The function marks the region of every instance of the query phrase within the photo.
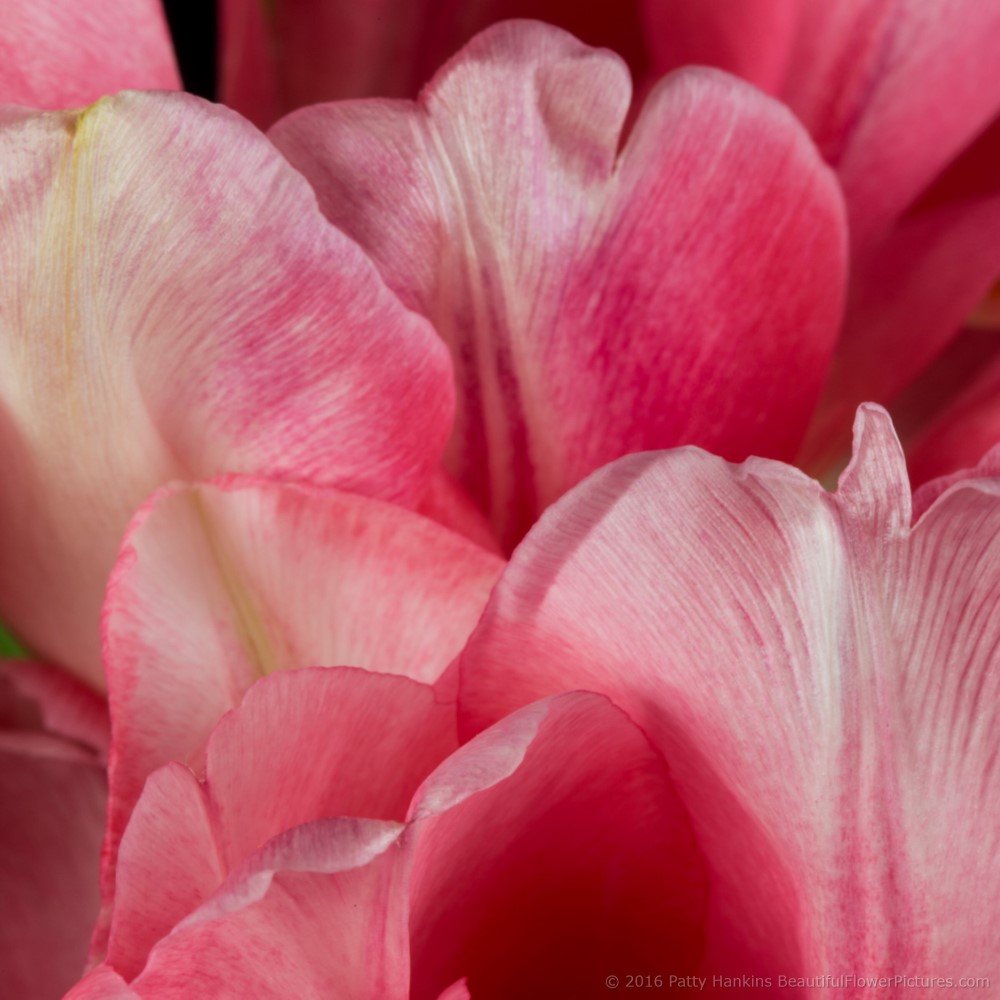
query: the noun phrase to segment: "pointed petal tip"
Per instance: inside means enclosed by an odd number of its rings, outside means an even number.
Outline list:
[[[904,453],[889,414],[881,405],[865,402],[857,409],[853,431],[853,451],[851,460],[839,479],[836,496],[842,509],[857,518],[883,522],[886,531],[893,533],[907,530],[911,522],[911,491]]]

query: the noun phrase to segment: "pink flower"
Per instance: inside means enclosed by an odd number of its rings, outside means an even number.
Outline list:
[[[663,74],[694,63],[714,66],[744,78],[788,105],[805,125],[842,186],[848,209],[852,254],[848,306],[830,378],[802,460],[821,469],[845,447],[853,410],[863,400],[893,401],[953,339],[1000,274],[1000,195],[996,167],[1000,128],[1000,74],[996,74],[994,38],[1000,30],[1000,6],[981,0],[957,0],[936,4],[915,0],[845,0],[831,4],[790,0],[599,0],[584,4],[553,0],[532,4],[495,0],[473,4],[382,1],[359,6],[346,0],[299,0],[278,4],[271,17],[256,0],[226,0],[221,5],[223,99],[264,126],[301,105],[337,98],[415,96],[441,63],[488,24],[505,18],[531,16],[566,27],[588,44],[609,46],[627,60],[642,97]],[[925,447],[920,463],[929,474],[974,463],[996,437],[1000,413],[991,403],[1000,374],[999,360],[968,401],[945,419],[956,428]],[[971,420],[976,436],[963,444],[959,420]]]
[[[106,960],[70,997],[208,998],[224,987],[245,997],[437,997],[466,988],[472,997],[605,996],[608,976],[757,977],[764,995],[780,995],[778,976],[809,979],[824,969],[869,976],[996,977],[998,779],[997,560],[1000,496],[995,479],[973,478],[918,498],[914,523],[900,449],[884,411],[868,407],[858,417],[855,457],[834,496],[789,466],[757,459],[736,467],[694,449],[631,457],[609,465],[554,506],[514,555],[460,661],[459,733],[448,697],[453,674],[435,684],[343,668],[280,672],[256,683],[187,766],[167,764],[148,780],[122,839]]]
[[[415,104],[374,100],[323,105],[294,113],[272,129],[269,136],[312,184],[327,217],[363,245],[405,304],[428,317],[451,349],[458,390],[457,415],[445,462],[488,516],[509,551],[548,504],[600,465],[633,451],[694,442],[738,461],[753,453],[792,459],[817,400],[840,322],[845,238],[839,192],[804,132],[781,106],[732,78],[702,70],[684,70],[653,90],[626,140],[622,132],[630,101],[629,78],[620,60],[539,23],[521,22],[497,26],[479,36],[436,76]]]
[[[121,536],[133,512],[154,489],[173,479],[199,479],[231,471],[348,487],[413,505],[425,505],[451,419],[452,391],[448,355],[426,322],[403,308],[359,248],[321,218],[307,184],[251,126],[226,109],[183,95],[129,93],[103,100],[85,111],[42,114],[11,106],[0,110],[0,335],[0,444],[5,470],[0,492],[0,602],[4,620],[29,648],[100,686],[99,608]]]

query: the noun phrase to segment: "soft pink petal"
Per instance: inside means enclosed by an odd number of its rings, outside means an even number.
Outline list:
[[[870,408],[860,412],[854,458],[835,496],[791,468],[754,459],[738,468],[692,449],[624,459],[596,475],[553,510],[518,550],[462,660],[462,699],[467,723],[475,730],[545,693],[579,687],[604,691],[629,712],[664,752],[709,864],[711,892],[706,966],[721,972],[842,969],[901,975],[917,967],[942,976],[951,968],[996,977],[996,952],[989,943],[998,922],[997,832],[1000,827],[1000,718],[1000,486],[987,480],[948,492],[911,530],[910,497],[902,455],[884,411]]]
[[[463,747],[426,780],[413,805],[411,895],[412,998],[433,1000],[459,976],[467,976],[469,993],[476,998],[602,996],[608,974],[642,968],[675,969],[678,976],[696,971],[700,961],[705,887],[702,862],[664,762],[625,714],[593,694],[571,694],[528,707],[501,722]]]
[[[98,611],[120,538],[133,511],[154,488],[173,478],[205,478],[226,470],[346,486],[417,503],[438,460],[452,409],[447,356],[424,321],[403,309],[359,249],[322,219],[308,186],[254,129],[229,111],[183,95],[125,94],[78,113],[35,115],[10,109],[0,115],[0,274],[0,445],[5,471],[0,497],[0,614],[32,649],[100,684]]]
[[[534,705],[510,717],[454,754],[430,775],[415,795],[407,823],[322,817],[277,833],[238,865],[212,893],[164,932],[130,987],[145,1000],[179,997],[434,998],[467,975],[467,995],[509,997],[519,974],[539,993],[561,980],[553,995],[591,995],[615,965],[654,960],[681,969],[696,967],[704,896],[703,868],[663,760],[625,715],[598,696],[575,694]],[[124,840],[115,928],[142,921],[142,912],[175,900],[204,870],[213,881],[212,852],[236,817],[215,811],[211,761],[214,753],[233,754],[213,736],[206,786],[176,764],[159,771],[149,782]],[[261,728],[246,718],[247,740],[257,739],[258,760],[276,746],[297,741],[277,717]],[[254,690],[268,692],[297,683],[314,690],[337,672],[310,671],[271,679]],[[168,850],[171,829],[177,833],[176,850]],[[119,910],[129,898],[140,906]]]
[[[738,459],[752,452],[791,456],[818,394],[839,320],[844,268],[840,196],[807,138],[783,108],[729,77],[697,69],[672,77],[652,93],[620,156],[617,152],[631,91],[624,65],[610,54],[589,49],[561,31],[525,21],[487,30],[437,75],[416,104],[353,101],[303,110],[277,124],[270,135],[312,183],[327,217],[364,244],[405,302],[429,317],[453,350],[460,402],[447,462],[511,547],[550,502],[594,468],[627,452],[693,440]]]
[[[56,1000],[83,972],[91,928],[98,911],[98,871],[106,804],[106,778],[98,758],[77,745],[43,733],[0,731],[0,971],[3,994],[18,1000]]]
[[[109,830],[109,861],[146,776],[167,760],[191,760],[220,718],[259,677],[292,667],[350,665],[432,682],[462,648],[503,565],[498,557],[427,519],[396,506],[337,491],[228,479],[217,484],[168,489],[152,500],[132,525],[109,590],[105,611],[105,647],[114,729],[111,765],[112,806]],[[411,684],[399,698],[410,701],[409,712],[430,711]],[[440,744],[428,741],[427,753]]]
[[[65,996],[64,1000],[139,1000],[138,996],[131,990],[126,982],[113,970],[105,966],[98,966],[83,979]]]
[[[144,1000],[224,1000],[251,997],[255,1000],[329,1000],[330,996],[350,1000],[407,1000],[405,897],[393,890],[401,825],[375,821],[332,819],[297,828],[271,842],[200,911],[196,912],[153,949],[148,964],[131,988]]]
[[[416,787],[457,745],[454,706],[439,702],[432,688],[409,679],[348,668],[316,668],[275,675],[254,686],[236,711],[225,717],[213,732],[207,748],[206,777],[220,831],[220,851],[231,869],[248,857],[262,842],[284,830],[321,817],[343,815],[402,820]]]
[[[105,95],[128,89],[172,90],[181,88],[170,37],[159,0],[101,0],[97,2],[66,3],[59,0],[4,0],[0,29],[0,102],[52,109],[81,107]]]
[[[487,0],[471,5],[464,0],[368,0],[363,5],[349,0],[287,0],[269,9],[256,0],[220,0],[221,93],[223,101],[262,126],[270,125],[280,114],[321,101],[361,97],[414,97],[435,71],[478,31],[497,21],[528,16],[566,28],[589,44],[607,46],[627,58],[634,72],[643,72],[648,62],[637,0],[615,3],[603,0],[582,4],[566,0]]]

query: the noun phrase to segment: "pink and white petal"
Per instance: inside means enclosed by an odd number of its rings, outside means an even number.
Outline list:
[[[36,706],[39,727],[49,732],[84,744],[98,752],[102,758],[106,758],[110,737],[107,702],[91,689],[63,671],[41,664],[24,660],[0,660],[0,678],[12,686],[18,693]]]
[[[0,102],[49,109],[72,108],[90,104],[105,95],[127,89],[178,90],[181,85],[174,58],[170,36],[159,0],[104,0],[100,3],[65,4],[57,0],[5,0],[0,30]]]
[[[0,732],[0,898],[3,902],[3,918],[0,922],[0,964],[4,994],[24,1000],[55,1000],[82,975],[90,932],[99,908],[98,873],[107,795],[105,772],[95,756],[76,745],[45,733]]]
[[[326,216],[364,245],[405,303],[428,316],[451,348],[458,379],[459,413],[446,461],[511,549],[546,505],[595,468],[627,452],[694,441],[740,459],[752,452],[792,456],[825,374],[842,308],[845,237],[839,191],[804,132],[781,106],[736,80],[705,70],[686,71],[660,84],[647,101],[620,157],[617,153],[631,92],[625,66],[609,53],[590,50],[560,30],[517,21],[485,31],[439,73],[413,106],[397,102],[351,102],[306,109],[284,119],[269,134],[312,183]]]
[[[184,95],[134,93],[105,99],[83,112],[37,115],[9,109],[0,133],[0,265],[4,292],[0,315],[0,448],[5,454],[4,488],[0,492],[0,542],[7,557],[0,573],[0,613],[31,648],[100,685],[99,607],[118,543],[132,513],[154,488],[174,478],[205,478],[226,471],[337,485],[415,503],[422,496],[449,428],[452,392],[447,355],[426,323],[403,308],[359,248],[322,219],[308,185],[255,129],[230,111]]]
[[[629,713],[664,753],[710,869],[707,966],[721,972],[866,966],[873,974],[963,967],[978,975],[995,973],[993,953],[984,940],[1000,914],[983,912],[983,899],[997,899],[994,856],[1000,809],[996,769],[1000,626],[1000,497],[984,489],[924,516],[911,534],[908,484],[901,452],[884,411],[869,407],[859,412],[854,460],[833,497],[794,469],[756,459],[736,468],[693,449],[624,459],[593,477],[547,516],[514,557],[463,657],[461,708],[473,732],[543,694],[581,686],[605,692]]]
[[[462,748],[429,777],[414,801],[409,842],[412,853],[411,896],[412,998],[433,1000],[461,975],[468,978],[468,989],[476,998],[506,998],[528,992],[538,996],[595,996],[604,993],[606,976],[630,968],[670,969],[682,976],[699,968],[706,887],[702,860],[663,759],[625,714],[597,695],[574,693],[534,704],[503,720]]]
[[[110,773],[112,792],[105,874],[105,900],[110,900],[115,847],[147,775],[169,759],[193,760],[217,722],[260,677],[293,667],[346,664],[432,682],[460,651],[475,624],[503,564],[498,557],[429,520],[396,506],[342,492],[228,478],[213,485],[169,488],[152,499],[133,523],[109,588],[105,611],[105,649],[114,731]],[[428,723],[440,712],[417,685],[358,680],[358,711],[368,696],[360,692],[377,688],[398,707],[399,718]],[[409,737],[403,725],[393,738],[384,734],[386,751]],[[437,736],[423,749],[436,754],[441,745]],[[414,753],[412,766],[422,766],[423,753]]]
[[[252,997],[256,1000],[284,1000],[291,995],[302,1000],[341,998],[407,1000],[409,978],[405,894],[398,890],[401,825],[371,820],[327,819],[293,829],[268,843],[210,899],[154,948],[142,973],[130,985],[142,1000],[225,1000]]]

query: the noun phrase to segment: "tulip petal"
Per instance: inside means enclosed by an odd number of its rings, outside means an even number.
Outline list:
[[[39,732],[0,732],[0,897],[4,914],[0,924],[0,965],[5,995],[23,1000],[55,1000],[76,980],[83,970],[91,928],[98,909],[98,870],[106,804],[106,782],[103,768],[95,755],[70,742]]]
[[[110,736],[107,703],[90,689],[62,671],[29,661],[11,660],[0,660],[0,681],[6,682],[24,698],[30,700],[37,708],[39,725],[47,731],[84,744],[98,752],[102,758],[106,758]]]
[[[429,520],[395,506],[351,494],[230,478],[213,485],[167,489],[151,501],[132,525],[110,587],[105,608],[105,652],[114,725],[105,898],[110,898],[115,847],[147,775],[169,760],[192,760],[222,715],[262,676],[293,667],[351,665],[432,682],[458,653],[476,622],[502,566],[502,560]],[[430,710],[409,686],[399,697],[411,705],[399,718]],[[428,741],[425,751],[437,752],[438,742]],[[423,752],[411,754],[415,767],[423,759]],[[253,837],[255,826],[247,820],[246,834]],[[398,786],[385,781],[385,795]]]
[[[159,0],[104,0],[100,3],[63,3],[58,0],[4,0],[3,18],[0,22],[0,102],[49,109],[81,107],[107,94],[127,89],[172,90],[181,88],[168,29]]]
[[[463,657],[460,707],[471,732],[546,693],[581,686],[606,693],[626,710],[664,753],[709,865],[712,892],[706,965],[722,973],[843,968],[897,975],[920,967],[931,974],[997,975],[997,954],[988,941],[997,923],[1000,731],[1000,487],[983,479],[948,492],[911,528],[909,489],[901,452],[885,412],[871,406],[859,412],[854,458],[834,496],[792,468],[754,459],[737,468],[692,449],[625,459],[600,472],[552,511],[517,551]]]
[[[988,454],[1000,439],[1000,358],[995,358],[938,417],[913,444],[910,465],[913,481],[917,484],[964,469],[970,469]],[[991,474],[996,474],[995,466]]]
[[[603,985],[612,965],[656,958],[683,969],[697,965],[705,887],[702,864],[662,759],[625,715],[598,695],[568,694],[521,710],[458,750],[429,776],[413,798],[407,823],[320,817],[280,832],[239,863],[217,889],[163,935],[130,987],[144,999],[254,996],[435,998],[450,987],[459,996],[508,997],[519,976],[539,992],[561,983],[554,995],[590,995]],[[219,835],[232,836],[242,818],[216,811],[212,756],[232,758],[239,748],[221,732],[245,707],[217,728],[208,750],[209,776],[204,786],[178,764],[159,770],[147,785],[124,840],[114,927],[135,939],[149,928],[143,913],[178,897],[149,891],[164,879],[183,888],[211,868]],[[360,682],[364,673],[315,670],[273,677],[254,688],[268,699],[281,689],[307,695],[344,678]],[[244,721],[246,744],[256,739],[256,760],[302,742],[284,719],[269,717],[261,728],[252,709]],[[398,745],[371,767],[384,775],[405,761]],[[369,678],[374,681],[413,686],[403,678]],[[376,701],[390,723],[393,709],[380,697]],[[168,849],[171,830],[179,833],[176,850]],[[276,827],[294,817],[274,816]],[[335,717],[330,732],[342,732]],[[464,995],[459,978],[469,976]]]
[[[405,919],[402,911],[388,913],[397,852],[392,851],[403,828],[398,824],[368,820],[328,819],[294,829],[271,842],[211,900],[153,948],[148,964],[131,986],[143,1000],[228,1000],[251,996],[256,1000],[325,1000],[329,998],[405,1000],[407,979]]]
[[[99,966],[94,969],[71,990],[66,995],[64,1000],[140,1000],[137,994],[129,988],[128,984],[111,968],[104,966]]]
[[[6,467],[0,498],[0,614],[32,649],[100,684],[99,607],[117,547],[130,515],[156,487],[174,478],[199,479],[229,471],[335,484],[416,504],[439,460],[451,408],[447,355],[425,323],[402,308],[360,250],[321,218],[309,188],[258,132],[227,110],[184,95],[125,94],[78,113],[35,115],[8,109],[0,133],[0,268],[4,289],[0,311],[0,448]]]
[[[115,879],[114,902],[106,961],[130,980],[142,970],[151,948],[177,925],[215,919],[264,898],[274,872],[303,868],[302,844],[280,849],[282,833],[326,817],[356,815],[389,820],[404,820],[409,801],[418,784],[457,746],[453,706],[438,702],[432,689],[406,678],[352,669],[312,668],[273,675],[252,687],[240,707],[222,719],[209,740],[204,760],[205,784],[180,764],[169,764],[150,775],[122,839]],[[260,855],[261,844],[272,844]]]
[[[828,4],[810,4],[792,0],[749,0],[737,6],[725,0],[702,0],[697,5],[680,0],[644,0],[655,64],[660,73],[696,61],[743,75],[789,105],[808,128],[844,187],[851,223],[852,246],[856,249],[877,241],[938,174],[978,135],[1000,109],[1000,79],[995,71],[993,40],[1000,29],[1000,8],[974,0],[952,0],[931,6],[921,0],[849,0]]]
[[[695,971],[699,964],[705,888],[703,864],[663,760],[632,721],[600,696],[574,693],[530,705],[478,736],[441,765],[427,780],[411,806],[411,997],[432,1000],[460,976],[468,977],[468,993],[478,998],[604,995],[609,974],[637,968],[669,968],[679,975]]]
[[[549,502],[598,466],[627,452],[693,440],[738,459],[752,452],[792,456],[801,426],[815,403],[839,322],[844,274],[844,234],[839,193],[808,139],[784,109],[737,81],[709,71],[686,71],[661,84],[649,98],[620,156],[616,155],[629,102],[628,76],[620,61],[541,24],[515,21],[484,32],[436,76],[415,106],[396,102],[351,102],[304,109],[274,126],[270,136],[313,184],[326,216],[364,245],[405,303],[428,316],[453,351],[459,394],[457,422],[446,461],[489,517],[509,550]]]

